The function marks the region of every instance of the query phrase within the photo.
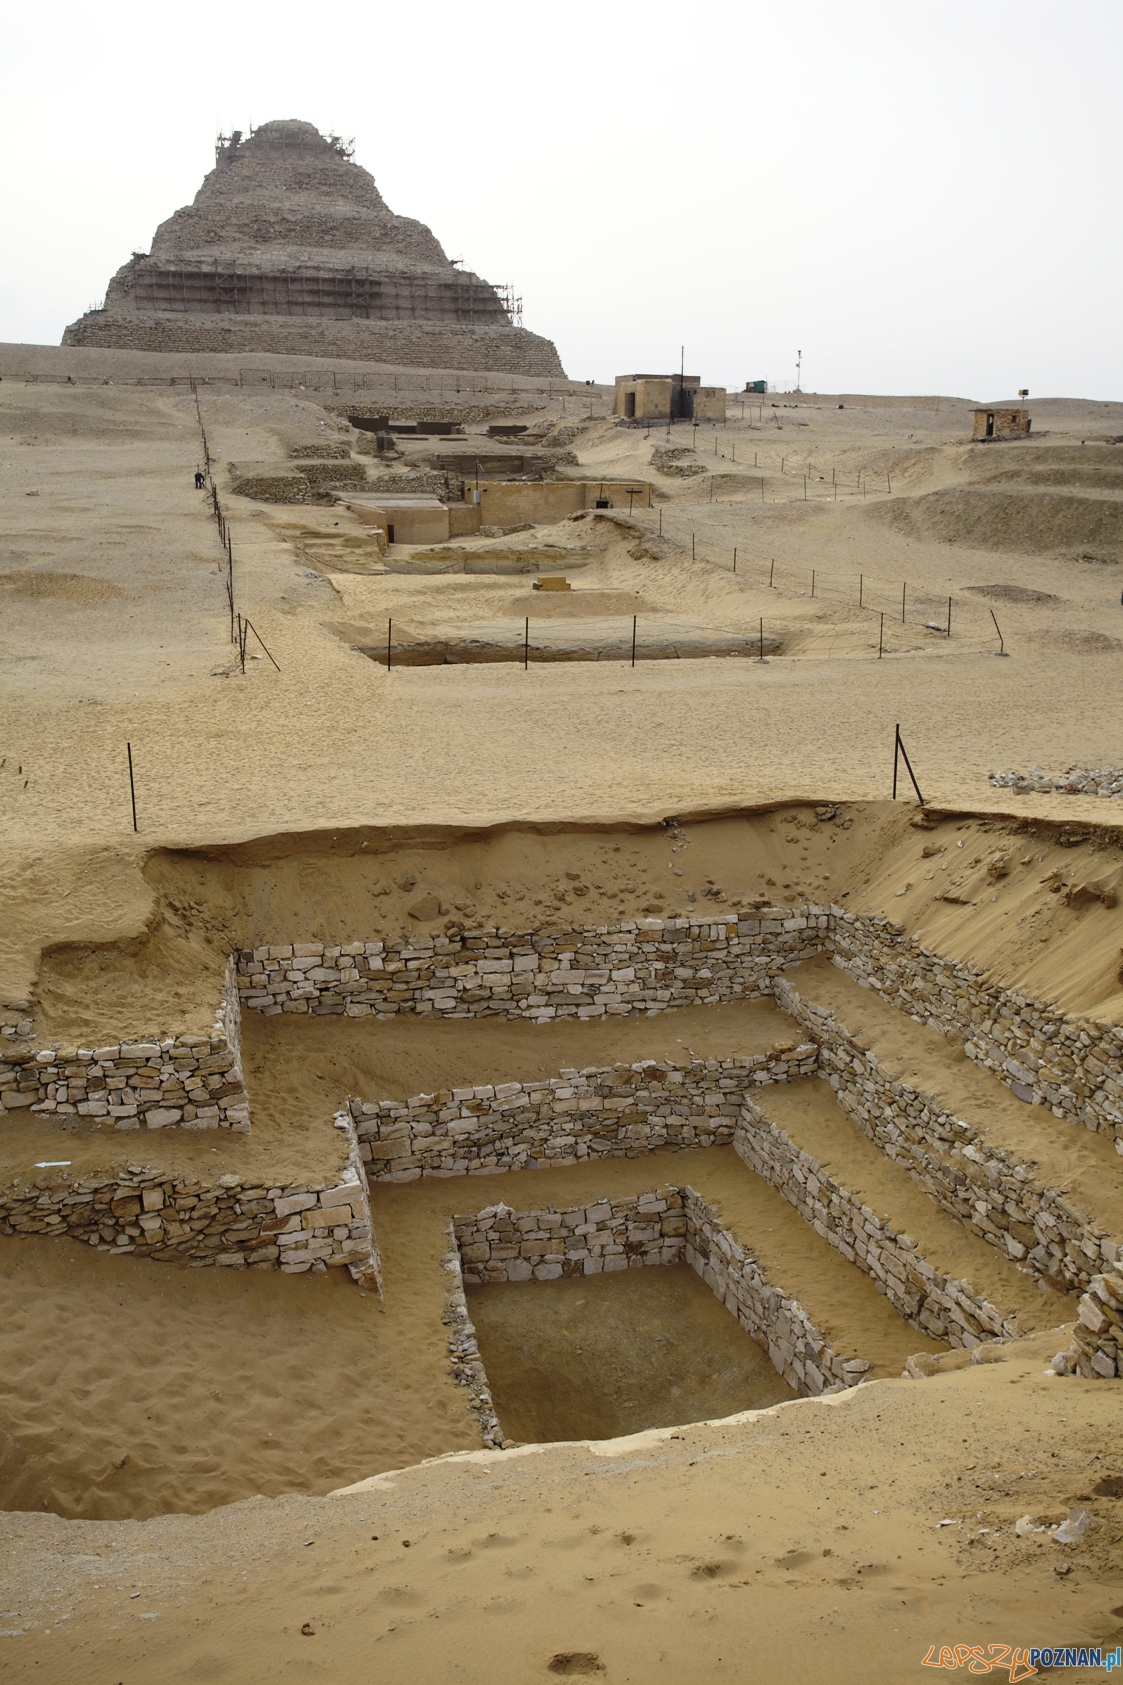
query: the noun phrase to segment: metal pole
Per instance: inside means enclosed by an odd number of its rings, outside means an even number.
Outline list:
[[[524,630],[524,670],[528,670],[529,660],[529,617],[526,616]]]
[[[692,559],[696,559],[695,544],[695,535],[692,531]]]
[[[905,621],[906,597],[907,582],[903,582],[902,587],[902,607],[901,618],[903,624]]]
[[[900,747],[900,740],[899,723],[895,728],[894,756],[893,769],[892,798],[895,802],[897,798],[898,766]]]
[[[733,572],[736,573],[737,569],[737,547],[734,547],[733,554]]]
[[[815,595],[815,583],[816,573],[814,569],[811,570],[811,595],[813,599]]]
[[[897,742],[907,770],[919,803],[924,806],[924,799],[917,783],[906,749],[900,737],[899,726],[897,726]]]
[[[127,750],[132,816],[132,824],[134,833],[138,831],[133,763],[131,748],[131,743],[127,743]]]
[[[773,580],[775,561],[772,557],[770,568],[769,587],[771,588],[773,584]]]
[[[631,657],[631,665],[634,669],[636,657],[637,622],[638,616],[634,614],[633,619],[633,627]]]
[[[859,580],[859,607],[863,607],[864,576],[860,573]]]
[[[760,653],[759,657],[760,661],[764,661],[763,621],[761,617],[760,622]]]
[[[278,672],[280,672],[279,666],[262,640],[256,630],[247,619],[245,623],[247,629],[252,632],[267,657]]]
[[[951,634],[952,612],[952,599],[949,595],[948,604],[947,638],[950,638]]]
[[[387,655],[386,664],[388,673],[391,669],[391,645],[392,623],[392,618],[388,618],[387,643]]]
[[[1000,649],[999,654],[1004,656],[1004,639],[992,608],[990,612],[1000,640]]]
[[[879,646],[878,655],[881,660],[883,653],[884,620],[885,618],[883,611],[880,615]]]

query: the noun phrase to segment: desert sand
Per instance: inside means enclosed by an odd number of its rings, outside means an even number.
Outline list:
[[[235,601],[260,636],[242,668],[230,643],[224,560],[207,497],[191,485],[201,448],[195,397],[182,387],[135,385],[137,357],[75,349],[40,361],[77,384],[32,379],[26,348],[0,348],[0,683],[3,693],[0,999],[42,1048],[206,1030],[230,952],[262,944],[573,929],[816,901],[890,919],[935,951],[1079,1019],[1121,1022],[1123,840],[1112,801],[996,789],[988,772],[1119,763],[1111,708],[1123,645],[1123,406],[1043,400],[1026,444],[971,447],[967,400],[745,399],[724,427],[674,431],[701,473],[677,478],[651,464],[666,430],[616,427],[604,401],[518,387],[525,420],[581,421],[564,475],[651,480],[654,506],[457,544],[466,551],[536,543],[575,553],[571,592],[548,601],[519,576],[389,572],[344,506],[282,507],[231,494],[228,462],[284,462],[291,437],[349,438],[326,394],[216,385],[198,397],[233,538]],[[0,1239],[2,1668],[13,1681],[313,1680],[496,1680],[920,1679],[945,1646],[1123,1643],[1123,1528],[1117,1382],[1055,1375],[1078,1309],[951,1218],[843,1117],[826,1084],[813,1078],[760,1090],[766,1114],[950,1275],[969,1280],[1015,1321],[1022,1335],[922,1380],[901,1376],[907,1357],[942,1350],[727,1147],[371,1188],[385,1297],[327,1274],[177,1268],[42,1237]],[[794,1399],[769,1369],[760,1408],[741,1412],[715,1356],[677,1426],[616,1389],[570,1434],[581,1386],[553,1387],[575,1299],[567,1280],[505,1322],[513,1382],[539,1316],[552,1338],[524,1423],[565,1438],[487,1452],[448,1364],[444,1311],[449,1217],[493,1201],[561,1207],[672,1182],[694,1186],[844,1351],[872,1361],[869,1381],[823,1399]],[[166,1130],[142,1140],[48,1113],[0,1120],[0,1182],[24,1185],[42,1160],[107,1171],[139,1157],[181,1175],[309,1176],[338,1173],[337,1106],[696,1053],[709,1058],[796,1044],[803,1032],[771,1000],[624,1019],[552,1024],[244,1015],[252,1132]],[[904,1081],[976,1120],[989,1145],[1016,1148],[1083,1214],[1123,1236],[1123,1166],[1109,1139],[1019,1101],[955,1047],[818,959],[790,974]],[[390,620],[417,640],[452,629],[546,627],[557,642],[632,625],[640,636],[685,623],[715,637],[763,629],[776,646],[764,662],[747,657],[385,667],[372,657]],[[646,1299],[605,1312],[623,1377],[642,1373],[640,1332],[685,1326],[644,1280]],[[933,821],[921,831],[911,785],[889,800],[898,723]],[[1056,1545],[1046,1529],[1082,1504],[1095,1520],[1077,1546]],[[126,743],[136,767],[137,831],[132,828]]]

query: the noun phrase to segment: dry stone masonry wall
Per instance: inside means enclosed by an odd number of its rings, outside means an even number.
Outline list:
[[[1073,1210],[1009,1151],[988,1149],[968,1125],[882,1070],[832,1014],[802,999],[783,973],[825,949],[853,977],[899,1009],[965,1043],[967,1053],[1025,1100],[1050,1106],[1055,1115],[1117,1134],[1123,1121],[1123,1029],[1062,1014],[987,982],[980,969],[933,955],[886,920],[810,905],[701,919],[656,920],[563,933],[470,932],[392,942],[274,944],[235,954],[212,1032],[90,1048],[28,1048],[29,1021],[16,1017],[4,1030],[11,1044],[0,1062],[0,1117],[31,1114],[122,1129],[250,1127],[238,1045],[239,1010],[372,1016],[594,1018],[773,995],[819,1045],[676,1068],[656,1062],[566,1073],[549,1081],[458,1090],[396,1104],[355,1101],[339,1121],[350,1133],[353,1162],[381,1180],[486,1171],[728,1141],[753,1087],[820,1069],[862,1128],[952,1215],[1022,1264],[1108,1312],[1119,1244]],[[206,1189],[133,1166],[113,1177],[10,1189],[0,1205],[0,1231],[70,1234],[144,1255],[294,1269],[347,1263],[366,1280],[379,1272],[364,1197],[342,1222],[322,1221],[338,1189]],[[850,1250],[925,1328],[946,1320],[946,1338],[968,1342],[993,1331],[994,1309],[932,1273],[893,1234],[872,1229],[867,1215],[775,1130],[754,1139],[760,1167],[839,1247]],[[1096,1374],[1118,1362],[1110,1316]],[[729,1273],[722,1244],[706,1260]],[[308,1204],[281,1211],[276,1202],[307,1197]]]
[[[966,1054],[1005,1083],[1019,1099],[1049,1106],[1057,1117],[1066,1117],[1115,1136],[1118,1151],[1123,1147],[1123,1029],[1111,1024],[1057,1013],[1017,992],[988,985],[983,968],[942,958],[884,920],[862,917],[832,908],[830,948],[850,975],[869,986],[892,1005],[964,1042]]]
[[[843,1359],[818,1330],[796,1300],[768,1282],[757,1260],[724,1229],[712,1208],[692,1189],[686,1188],[684,1207],[687,1220],[686,1260],[742,1324],[748,1334],[767,1347],[773,1366],[800,1396],[818,1396],[821,1392],[856,1386],[872,1366],[861,1358]]]
[[[353,1017],[407,1012],[459,1017],[493,1015],[549,1020],[558,1017],[590,1018],[767,995],[777,974],[822,950],[828,936],[829,914],[826,908],[808,907],[793,913],[766,917],[695,920],[645,920],[614,929],[592,928],[566,934],[510,934],[493,930],[400,942],[304,943],[262,946],[235,956],[242,1009],[266,1013],[287,1012],[344,1013]]]
[[[476,1418],[483,1443],[488,1446],[502,1448],[506,1442],[495,1410],[485,1369],[480,1355],[475,1328],[469,1314],[464,1291],[460,1252],[455,1240],[454,1225],[450,1222],[448,1231],[449,1251],[443,1263],[451,1278],[449,1297],[442,1320],[448,1329],[448,1343],[452,1373],[457,1384],[467,1389],[469,1408]]]
[[[403,1182],[425,1175],[470,1174],[577,1162],[599,1157],[637,1156],[656,1150],[726,1145],[731,1142],[744,1095],[753,1087],[815,1072],[818,1064],[818,1048],[808,1042],[788,1050],[720,1059],[692,1059],[681,1067],[655,1061],[576,1071],[536,1083],[487,1085],[419,1096],[406,1102],[349,1102],[362,1155],[373,1180]]]
[[[175,1126],[195,1129],[223,1127],[244,1131],[249,1129],[249,1104],[241,1069],[238,999],[232,964],[228,969],[224,998],[209,1035],[186,1035],[110,1044],[102,1047],[10,1048],[0,1058],[0,1125],[5,1115],[28,1113],[61,1122],[109,1125],[119,1130],[158,1129]]]
[[[111,1174],[65,1178],[57,1172],[0,1190],[0,1234],[69,1237],[107,1251],[201,1266],[279,1268],[290,1275],[345,1265],[359,1284],[380,1291],[380,1265],[373,1239],[366,1183],[347,1113],[336,1121],[350,1147],[345,1169],[337,1182],[278,1186],[250,1185],[233,1173],[219,1177],[216,1184],[175,1176],[135,1163]]]
[[[1078,1373],[1090,1377],[1112,1378],[1123,1374],[1123,1269],[1117,1263],[1092,1279],[1088,1291],[1081,1299],[1075,1331],[1076,1365]]]
[[[766,1347],[775,1368],[800,1396],[816,1396],[825,1390],[856,1385],[871,1368],[866,1359],[842,1359],[813,1325],[797,1301],[768,1283],[758,1261],[729,1234],[706,1201],[691,1188],[663,1185],[648,1193],[556,1211],[517,1212],[501,1203],[474,1215],[454,1217],[453,1225],[466,1283],[543,1280],[682,1262],[690,1264],[754,1340]]]
[[[833,1012],[804,1000],[787,980],[779,981],[776,992],[779,1003],[810,1032],[820,1047],[820,1072],[828,1076],[840,1104],[890,1157],[906,1167],[920,1186],[968,1228],[1034,1273],[1069,1291],[1086,1287],[1091,1276],[1119,1255],[1120,1248],[1099,1226],[1080,1217],[1056,1191],[1044,1185],[1007,1149],[986,1146],[975,1130],[927,1096],[890,1077],[872,1056],[855,1042]]]
[[[878,1288],[907,1320],[935,1339],[971,1349],[984,1340],[1013,1337],[1017,1332],[1016,1322],[973,1291],[967,1282],[946,1278],[925,1259],[908,1236],[900,1234],[835,1181],[812,1155],[798,1148],[785,1132],[762,1116],[752,1101],[747,1099],[734,1140],[736,1152],[755,1171],[779,1190],[822,1237],[871,1277]]]
[[[518,1212],[501,1203],[472,1216],[456,1216],[453,1221],[466,1284],[506,1281],[544,1280],[612,1272],[652,1265],[682,1262],[686,1241],[686,1221],[681,1190],[664,1185],[642,1195],[603,1200],[561,1211]]]

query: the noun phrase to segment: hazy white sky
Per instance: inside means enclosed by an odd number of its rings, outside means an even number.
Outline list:
[[[316,7],[284,0],[182,6],[62,0],[8,14],[0,74],[5,173],[0,276],[0,340],[57,343],[65,324],[102,298],[109,275],[194,193],[212,162],[216,131],[295,116],[350,137],[392,209],[429,223],[449,254],[492,281],[514,281],[525,299],[525,325],[556,340],[569,375],[608,381],[618,372],[676,367],[684,341],[688,371],[733,388],[756,376],[790,383],[801,347],[805,390],[945,393],[994,399],[1027,385],[1034,396],[1123,397],[1123,335],[1120,330],[1123,11],[1119,0],[713,0],[701,5],[635,0],[468,7],[456,0]]]

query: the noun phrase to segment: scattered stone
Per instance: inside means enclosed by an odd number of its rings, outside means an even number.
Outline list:
[[[1096,769],[1071,766],[1061,771],[1049,773],[1040,767],[1035,767],[1026,772],[1006,771],[988,773],[988,780],[994,787],[1008,789],[1017,794],[1037,793],[1081,794],[1113,799],[1123,798],[1123,768],[1112,767]]]
[[[413,919],[421,921],[430,921],[436,919],[440,914],[442,910],[439,898],[433,894],[426,894],[413,901],[407,908],[408,916]]]

